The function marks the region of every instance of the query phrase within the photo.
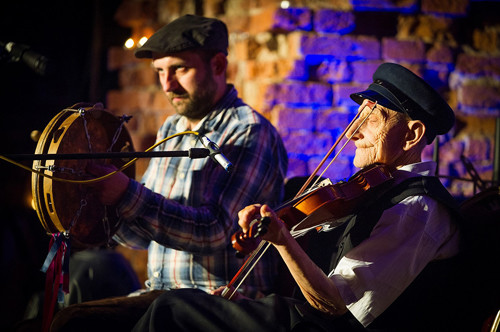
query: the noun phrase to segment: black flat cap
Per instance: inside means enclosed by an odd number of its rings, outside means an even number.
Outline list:
[[[162,54],[181,52],[181,51],[198,49],[207,50],[220,51],[227,55],[228,41],[228,31],[225,23],[217,19],[193,15],[185,15],[178,18],[161,28],[152,35],[142,47],[138,48],[135,52],[136,58],[152,58],[152,53],[155,52]]]
[[[395,111],[406,113],[411,119],[422,121],[426,127],[426,134],[428,145],[432,142],[436,135],[447,133],[453,126],[455,122],[454,112],[443,98],[427,83],[421,78],[401,65],[393,63],[384,63],[377,68],[373,76],[373,83],[369,85],[367,90],[357,93],[353,93],[350,97],[358,104],[362,104],[364,99],[368,99],[388,108]]]

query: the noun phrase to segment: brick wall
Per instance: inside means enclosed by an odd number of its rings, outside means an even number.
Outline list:
[[[124,0],[116,14],[116,20],[122,25],[132,28],[132,37],[147,34],[182,14],[196,13],[219,18],[227,23],[230,33],[230,46],[228,78],[236,87],[244,100],[271,120],[283,137],[290,159],[289,176],[309,175],[351,119],[358,106],[348,98],[350,93],[367,87],[377,66],[387,61],[400,63],[426,79],[447,99],[457,115],[457,125],[449,134],[439,138],[440,174],[453,177],[467,177],[466,169],[460,160],[461,154],[470,159],[483,180],[492,180],[495,120],[500,114],[500,20],[495,18],[500,2],[453,0],[392,1],[388,0],[316,0],[290,1],[289,8],[282,8],[282,1],[234,0],[176,1],[161,0]],[[143,150],[152,144],[157,129],[166,116],[173,113],[158,85],[149,61],[134,59],[132,50],[114,48],[109,50],[108,70],[119,72],[120,89],[108,92],[107,107],[115,113],[134,115],[129,127],[137,150]],[[334,181],[348,177],[355,171],[351,164],[354,148],[349,145],[326,173]],[[473,189],[472,182],[446,179],[446,184],[456,196],[471,196]],[[434,145],[430,145],[422,156],[427,160],[432,158]],[[138,177],[142,174],[147,161],[138,164]]]

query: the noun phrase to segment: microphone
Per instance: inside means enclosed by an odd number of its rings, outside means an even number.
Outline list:
[[[232,170],[233,166],[231,162],[222,154],[218,146],[213,142],[209,140],[206,136],[202,135],[199,138],[201,142],[210,152],[210,157],[216,162],[222,166],[228,173]]]
[[[16,44],[12,42],[8,42],[7,44],[1,43],[2,48],[4,48],[10,56],[10,60],[13,62],[22,62],[24,63],[38,74],[43,75],[47,74],[48,63],[48,59],[45,57],[31,50],[29,46],[20,44]]]

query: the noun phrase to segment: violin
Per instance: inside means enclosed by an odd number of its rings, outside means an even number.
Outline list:
[[[368,196],[372,194],[376,188],[381,190],[391,183],[392,175],[385,165],[376,164],[359,171],[348,180],[334,184],[328,179],[323,180],[318,187],[284,204],[276,209],[277,215],[285,224],[295,238],[299,237],[311,230],[325,227],[330,228],[341,225],[340,219],[354,212],[362,202],[366,201]],[[265,234],[270,221],[268,217],[251,221],[249,229],[245,232],[239,231],[232,235],[231,240],[233,248],[237,251],[237,255],[241,257],[249,254],[257,248],[261,236]]]
[[[348,180],[333,184],[327,179],[321,182],[319,186],[295,198],[276,209],[277,215],[285,223],[291,234],[295,238],[302,236],[311,230],[318,230],[322,228],[334,228],[343,224],[347,219],[343,218],[353,213],[365,202],[391,184],[393,179],[390,171],[385,165],[376,164],[361,170]],[[260,240],[267,230],[266,225],[270,221],[268,217],[252,220],[249,229],[245,232],[241,231],[234,233],[231,239],[233,247],[239,257],[250,255],[242,267],[225,288],[221,295],[229,300],[234,293],[251,271],[258,261],[269,247],[270,243]]]

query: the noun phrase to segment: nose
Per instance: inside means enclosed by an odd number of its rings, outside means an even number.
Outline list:
[[[160,77],[160,82],[162,86],[162,88],[164,92],[168,92],[173,91],[178,88],[179,85],[176,77],[175,74],[169,73],[163,73]]]
[[[351,140],[355,141],[358,139],[362,138],[362,134],[361,132],[363,120],[362,115],[360,112],[361,111],[363,106],[360,106],[360,108],[358,111],[357,117],[352,123],[350,127],[346,133],[346,137],[351,139]]]

